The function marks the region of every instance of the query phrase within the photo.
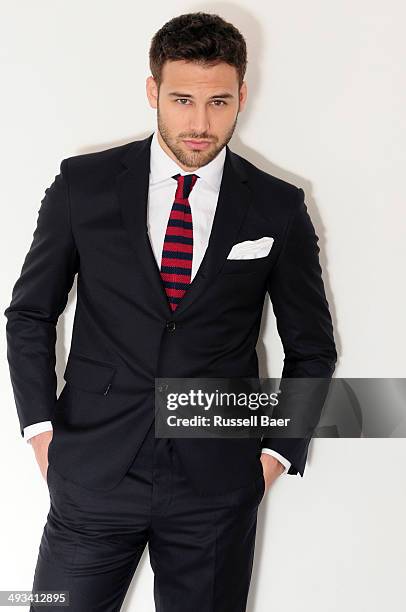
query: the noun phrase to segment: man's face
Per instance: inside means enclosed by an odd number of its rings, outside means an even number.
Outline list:
[[[147,78],[147,94],[151,107],[157,108],[158,140],[165,151],[186,171],[190,172],[210,162],[231,139],[237,122],[238,113],[244,108],[247,94],[245,81],[239,91],[237,70],[224,62],[211,67],[203,66],[196,63],[180,60],[166,62],[163,68],[159,93],[153,76]],[[188,142],[192,140],[205,142],[207,143]]]

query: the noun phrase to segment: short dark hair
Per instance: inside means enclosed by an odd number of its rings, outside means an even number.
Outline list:
[[[215,65],[221,62],[225,62],[237,69],[239,89],[243,82],[247,65],[247,53],[245,39],[237,28],[217,15],[201,12],[196,12],[179,15],[163,25],[161,29],[156,32],[152,39],[149,54],[150,70],[159,88],[162,81],[162,69],[166,61],[186,60],[204,65]]]

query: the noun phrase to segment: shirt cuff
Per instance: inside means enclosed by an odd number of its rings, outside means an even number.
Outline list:
[[[23,431],[24,435],[24,440],[28,441],[34,436],[46,431],[52,431],[53,429],[51,421],[42,421],[25,427]]]
[[[268,448],[262,448],[261,451],[263,453],[268,454],[273,456],[284,465],[285,469],[280,475],[287,474],[287,473],[291,465],[291,462],[284,457],[279,453],[278,452]]]

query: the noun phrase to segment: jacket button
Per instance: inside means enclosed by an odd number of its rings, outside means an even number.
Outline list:
[[[175,321],[167,321],[166,323],[166,327],[168,331],[174,331],[176,329],[176,325]]]

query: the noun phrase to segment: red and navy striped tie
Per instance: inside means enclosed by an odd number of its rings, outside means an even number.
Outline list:
[[[188,198],[199,176],[195,174],[185,175],[176,174],[172,178],[178,181],[175,197],[169,217],[163,246],[160,273],[172,312],[176,309],[181,299],[189,286],[191,279],[193,252],[193,229],[191,209]]]

